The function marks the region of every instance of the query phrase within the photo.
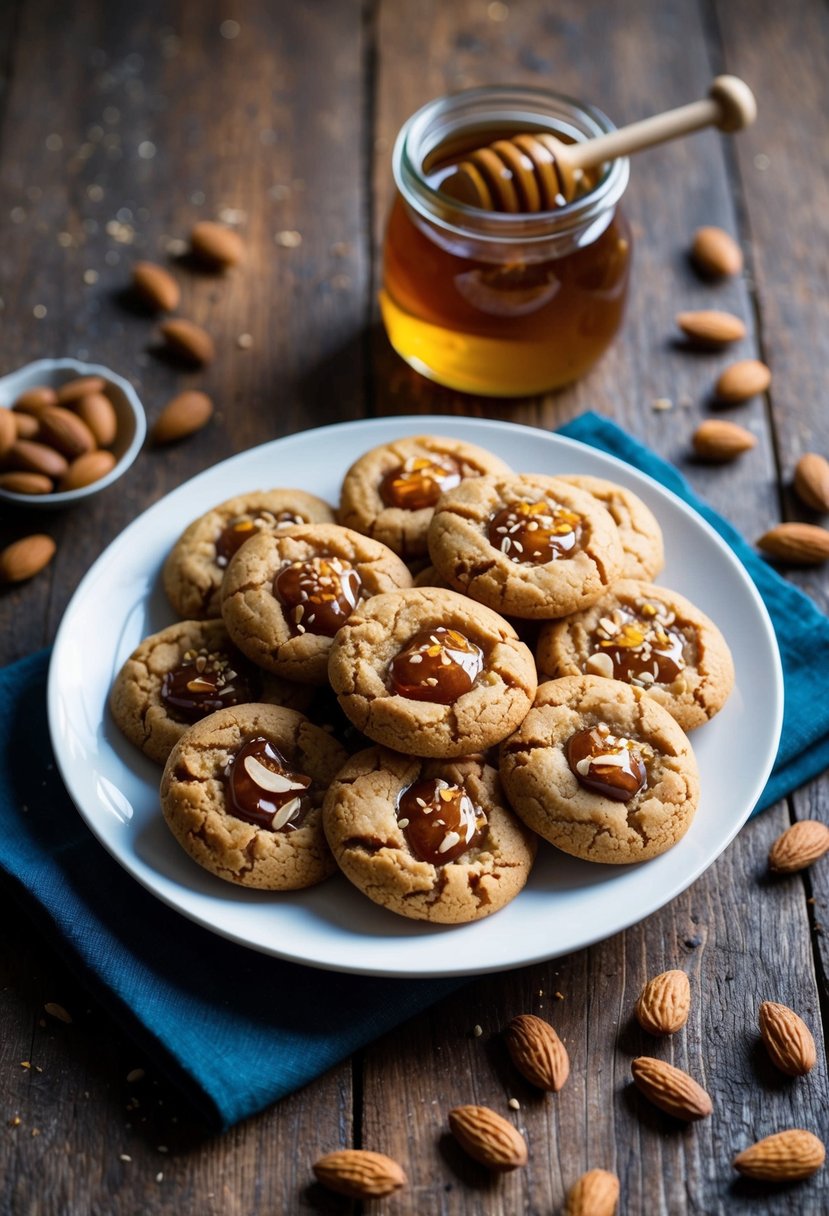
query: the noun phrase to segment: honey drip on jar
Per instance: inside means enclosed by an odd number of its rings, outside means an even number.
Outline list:
[[[414,856],[419,860],[438,866],[452,862],[480,843],[487,820],[484,810],[475,803],[462,786],[438,778],[419,780],[401,793],[398,803],[398,823]]]
[[[391,687],[396,694],[418,701],[428,701],[446,705],[454,703],[459,697],[471,690],[484,665],[483,650],[458,631],[443,627],[420,631],[392,661],[390,672]]]

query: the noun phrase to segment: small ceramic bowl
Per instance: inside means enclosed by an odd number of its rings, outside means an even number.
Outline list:
[[[67,359],[44,359],[27,365],[0,379],[0,405],[10,408],[23,392],[35,386],[44,385],[56,388],[67,381],[83,376],[99,376],[107,382],[107,394],[115,410],[117,418],[117,437],[111,449],[116,458],[115,466],[102,478],[78,489],[41,495],[16,493],[0,488],[0,501],[18,504],[32,508],[54,509],[70,506],[96,494],[110,485],[123,475],[135,460],[146,436],[146,416],[141,402],[130,382],[103,366]]]

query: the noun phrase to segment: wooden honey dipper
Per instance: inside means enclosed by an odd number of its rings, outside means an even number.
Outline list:
[[[487,210],[515,213],[528,213],[554,209],[574,199],[585,171],[599,167],[604,163],[711,126],[730,133],[750,125],[756,117],[756,102],[750,87],[738,77],[723,75],[714,79],[706,98],[653,116],[601,136],[569,144],[546,132],[522,133],[470,152],[454,172],[441,182],[440,190],[458,201]]]

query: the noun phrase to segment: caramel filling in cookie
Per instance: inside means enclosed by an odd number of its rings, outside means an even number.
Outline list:
[[[264,511],[254,515],[244,514],[233,519],[224,527],[215,541],[216,565],[224,569],[241,546],[257,532],[265,530],[277,531],[281,528],[302,524],[304,520],[290,511],[282,511],[275,515],[270,512]]]
[[[238,662],[222,651],[210,652],[205,648],[186,650],[179,665],[164,675],[161,687],[161,699],[173,718],[192,723],[220,709],[246,703],[255,699],[251,677],[238,670]]]
[[[619,607],[611,614],[602,618],[591,640],[595,649],[585,665],[587,671],[644,687],[654,684],[673,684],[685,667],[683,635],[670,627],[674,616],[661,605],[643,601],[636,611],[627,607]]]
[[[294,635],[310,633],[333,637],[355,609],[359,600],[362,583],[359,573],[349,562],[335,557],[314,557],[309,559],[294,561],[280,570],[274,578],[273,593],[282,605],[285,618]]]
[[[571,736],[566,745],[567,759],[571,770],[581,785],[591,791],[616,801],[629,802],[647,783],[645,756],[650,750],[647,746],[621,736],[613,736],[607,724],[601,723],[595,727],[584,729]]]
[[[521,500],[496,512],[489,521],[488,541],[514,563],[539,565],[572,556],[579,546],[582,517],[561,505],[543,500],[533,502]]]
[[[231,759],[226,772],[228,808],[234,816],[256,826],[273,831],[289,832],[298,829],[309,808],[308,790],[311,785],[311,777],[291,771],[286,760],[274,745],[261,735],[247,741]]]
[[[419,860],[437,866],[454,861],[470,848],[479,844],[487,819],[483,809],[474,803],[463,787],[438,778],[420,780],[402,792],[397,806],[398,823],[414,856]]]
[[[379,494],[385,506],[414,511],[434,507],[442,493],[457,486],[462,478],[461,468],[449,455],[431,458],[410,456],[400,465],[386,473],[379,484]]]
[[[395,693],[413,700],[434,702],[445,705],[451,704],[470,690],[484,666],[483,650],[458,631],[443,627],[420,631],[392,661],[390,672],[391,686]]]

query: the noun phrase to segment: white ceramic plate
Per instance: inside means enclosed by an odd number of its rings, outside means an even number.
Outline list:
[[[424,977],[484,973],[544,960],[586,946],[641,920],[690,885],[722,852],[748,816],[764,786],[776,753],[782,716],[782,677],[776,642],[764,606],[742,566],[708,525],[672,494],[614,458],[543,431],[505,423],[447,417],[409,417],[348,423],[293,435],[239,455],[199,475],[147,510],[108,547],[80,584],[66,612],[55,643],[49,678],[49,719],[55,755],[70,794],[93,833],[131,875],[183,915],[228,938],[272,955],[319,967],[370,974]],[[667,564],[660,582],[685,594],[720,625],[736,661],[736,687],[722,713],[692,736],[701,771],[702,798],[691,829],[678,845],[657,859],[625,868],[579,862],[543,843],[529,883],[519,897],[498,914],[466,927],[436,927],[405,920],[378,908],[338,876],[307,892],[280,894],[248,891],[208,875],[187,857],[169,834],[157,805],[160,770],[123,739],[107,713],[107,695],[115,673],[141,639],[174,620],[159,583],[162,560],[187,523],[220,501],[249,489],[291,484],[336,502],[343,472],[358,455],[377,445],[417,432],[450,435],[488,447],[519,471],[593,474],[617,481],[638,493],[656,513],[664,532]]]

